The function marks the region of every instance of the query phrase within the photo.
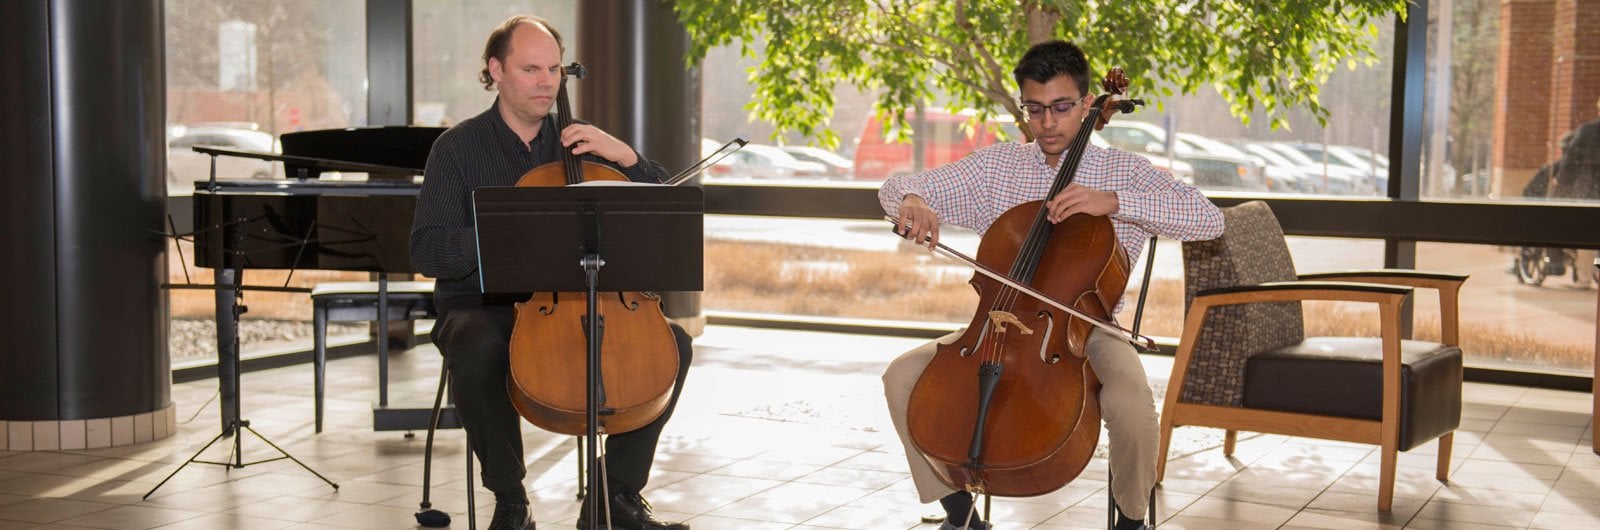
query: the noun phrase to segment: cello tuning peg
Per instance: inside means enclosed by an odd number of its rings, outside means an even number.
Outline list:
[[[581,80],[586,77],[587,69],[580,63],[574,62],[563,69],[565,74]]]

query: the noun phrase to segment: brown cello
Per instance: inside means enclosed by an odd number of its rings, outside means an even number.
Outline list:
[[[1130,266],[1108,217],[1077,214],[1055,224],[1049,223],[1044,200],[1017,204],[999,217],[981,239],[976,261],[980,272],[970,281],[980,296],[977,312],[964,333],[950,344],[941,344],[913,390],[907,413],[911,439],[944,483],[956,489],[1002,496],[1037,496],[1053,491],[1074,479],[1092,458],[1099,434],[1098,381],[1085,356],[1085,346],[1093,327],[1115,328],[1110,315],[1126,286]],[[1112,68],[1103,82],[1105,93],[1097,97],[1069,149],[1047,197],[1054,197],[1071,183],[1093,130],[1103,125],[1115,111],[1130,112],[1140,100],[1114,100],[1128,85],[1120,68]],[[1024,285],[1042,294],[1037,298]]]
[[[589,301],[585,292],[547,292],[534,294],[528,301],[516,304],[516,318],[510,344],[510,372],[507,389],[514,406],[525,419],[543,429],[562,434],[581,435],[587,433],[587,358]],[[664,411],[676,383],[679,360],[675,335],[662,311],[660,296],[648,292],[605,292],[596,297],[601,349],[598,432],[614,434],[635,430],[655,420]],[[560,160],[534,168],[520,178],[516,186],[562,186],[597,180],[626,181],[626,176],[606,164],[586,161],[563,147]],[[568,76],[583,78],[583,66],[575,63],[562,69],[562,80],[557,96],[557,132],[573,123],[566,85]]]

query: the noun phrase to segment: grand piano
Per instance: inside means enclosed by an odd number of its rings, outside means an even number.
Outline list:
[[[193,199],[195,266],[214,269],[212,286],[189,286],[215,289],[222,421],[225,428],[238,417],[238,319],[243,310],[239,295],[249,290],[305,292],[301,288],[242,285],[243,271],[249,269],[361,271],[375,273],[415,273],[408,255],[408,241],[416,199],[421,189],[420,179],[431,145],[445,129],[428,127],[374,127],[296,132],[281,135],[283,155],[194,146],[193,150],[212,156],[237,156],[282,162],[287,180],[218,180],[214,169],[210,180],[196,183]],[[427,409],[387,409],[387,393],[380,389],[380,405],[374,410],[375,427],[381,430],[426,428]],[[367,173],[367,180],[343,180],[346,173]],[[328,172],[340,172],[341,179],[322,179]],[[386,384],[386,370],[380,370],[380,384]]]

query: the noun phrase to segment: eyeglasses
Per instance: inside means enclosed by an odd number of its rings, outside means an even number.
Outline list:
[[[1058,102],[1050,105],[1045,105],[1034,103],[1023,103],[1022,107],[1026,112],[1030,119],[1039,119],[1043,117],[1048,109],[1058,115],[1063,115],[1070,112],[1081,102],[1083,98],[1078,100]]]

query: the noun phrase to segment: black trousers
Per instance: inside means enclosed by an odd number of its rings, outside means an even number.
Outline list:
[[[515,320],[515,309],[508,303],[487,303],[476,293],[466,295],[442,293],[435,298],[440,317],[432,335],[452,375],[451,387],[458,414],[471,440],[472,449],[479,459],[483,485],[500,496],[526,496],[524,456],[521,434],[521,419],[508,398],[509,342]],[[664,412],[653,422],[637,430],[608,436],[604,442],[608,476],[612,488],[634,493],[640,492],[646,485],[661,431],[675,409],[692,357],[691,337],[674,322],[672,327],[678,345],[679,367],[676,383]]]

